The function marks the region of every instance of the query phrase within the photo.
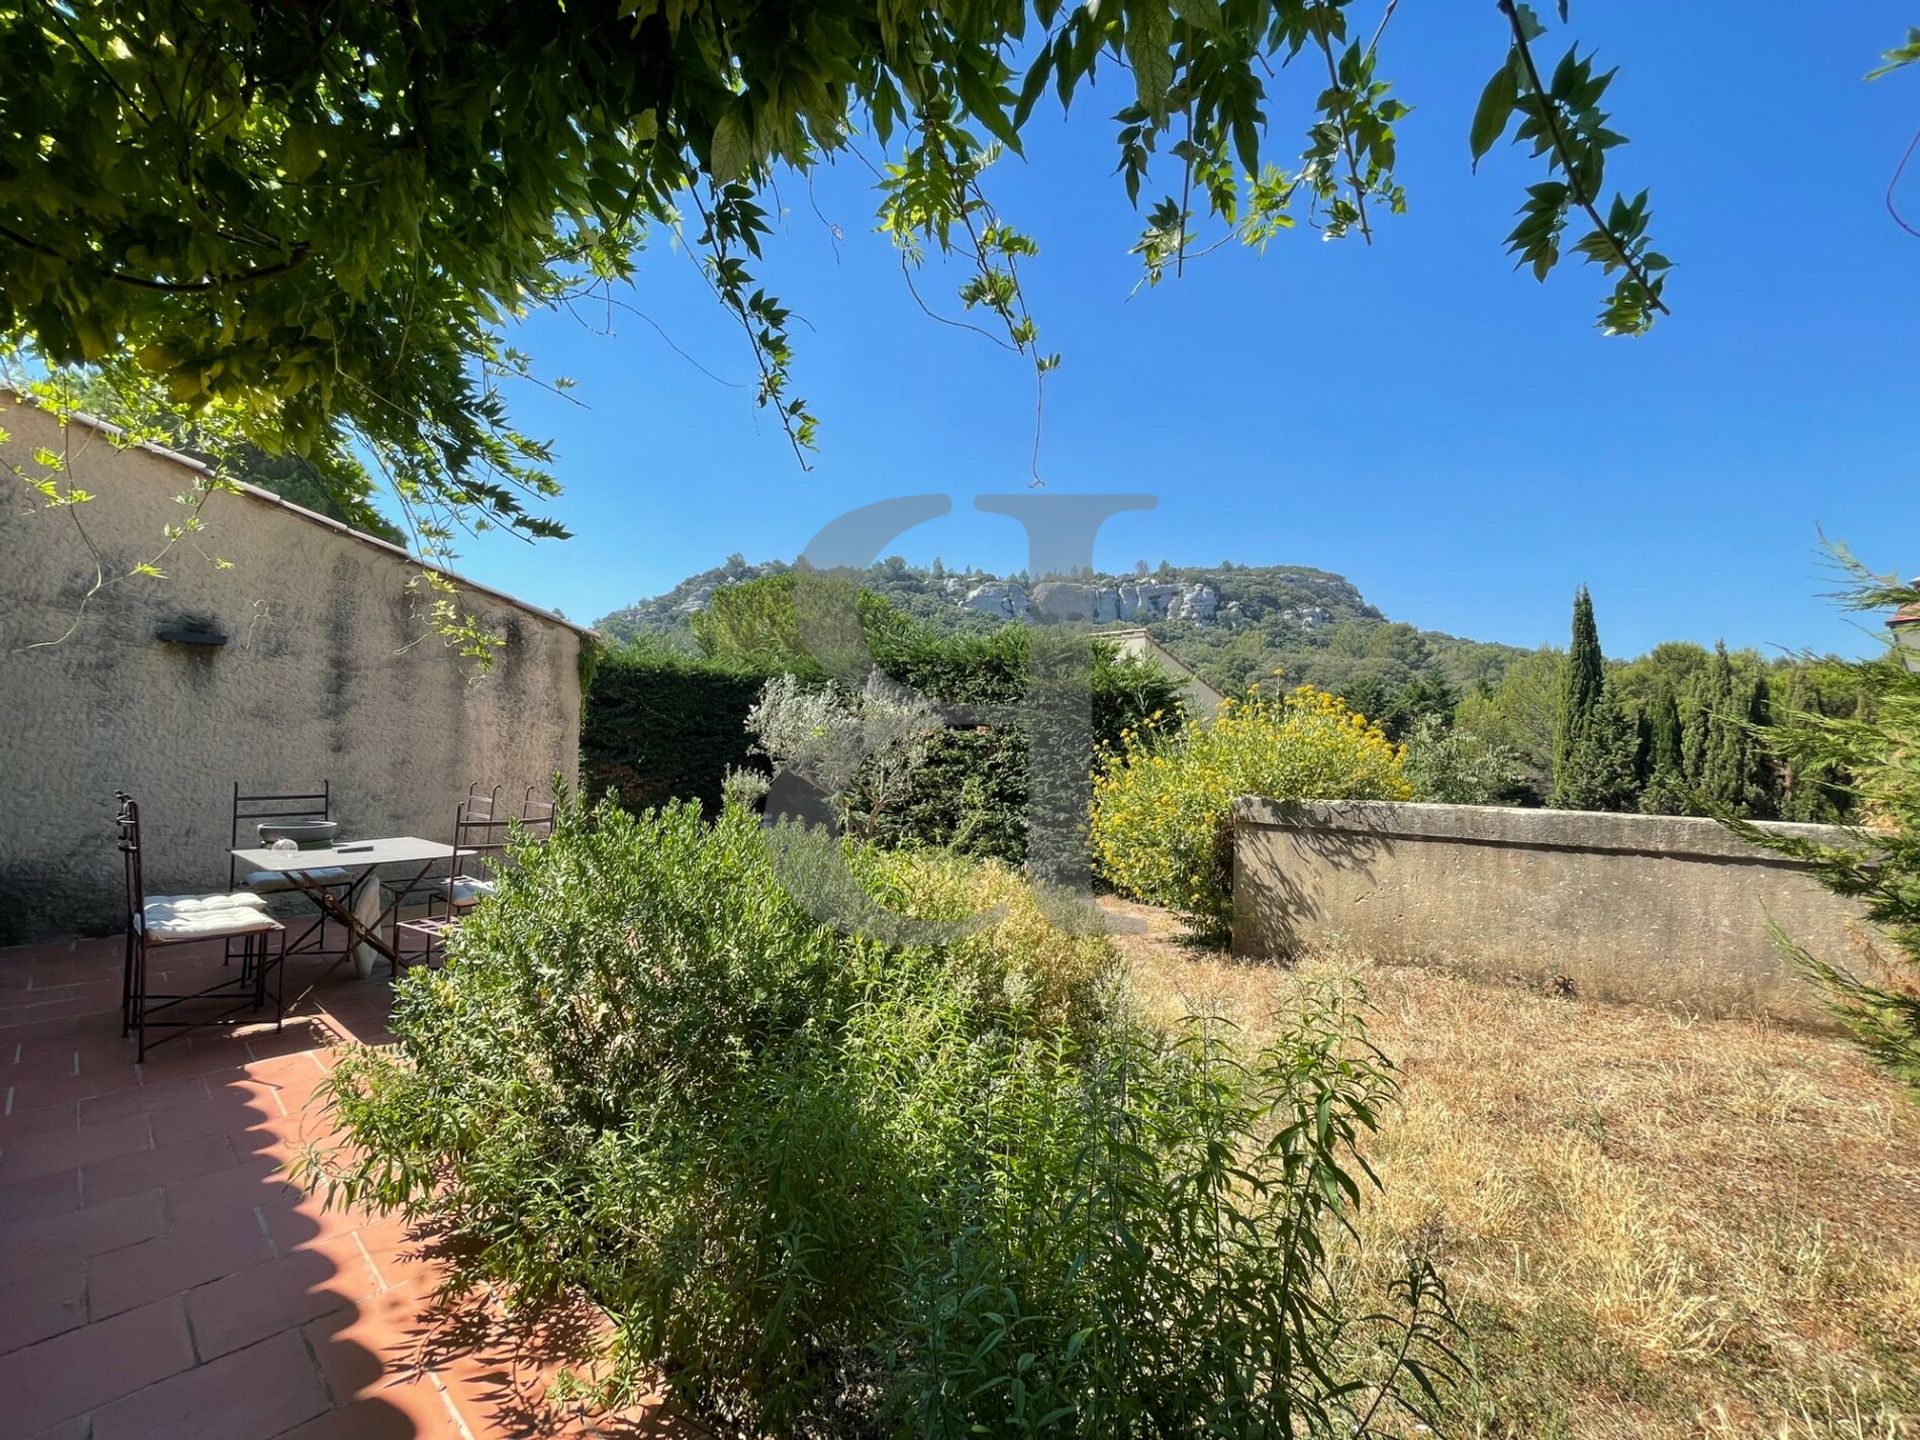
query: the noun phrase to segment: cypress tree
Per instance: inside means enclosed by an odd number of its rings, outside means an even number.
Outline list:
[[[1638,725],[1608,685],[1590,594],[1584,586],[1576,592],[1570,647],[1565,667],[1556,733],[1554,787],[1548,804],[1561,809],[1617,810],[1631,807],[1637,794]]]
[[[1799,822],[1838,823],[1843,817],[1847,798],[1842,774],[1829,763],[1790,752],[1773,752],[1778,818]],[[1806,664],[1796,664],[1791,668],[1784,700],[1776,713],[1776,723],[1788,731],[1807,727],[1828,716],[1829,708],[1809,679]],[[1776,739],[1781,731],[1772,731],[1769,739]]]
[[[1764,672],[1756,676],[1749,691],[1745,726],[1742,731],[1746,762],[1742,803],[1744,814],[1758,818],[1774,818],[1778,815],[1780,783],[1779,769],[1763,737],[1773,722],[1770,681]]]
[[[1561,694],[1555,734],[1554,761],[1555,781],[1550,803],[1554,808],[1587,808],[1570,793],[1575,769],[1579,767],[1580,753],[1589,738],[1604,686],[1604,661],[1589,591],[1582,585],[1575,594],[1569,652],[1562,673]]]
[[[1710,674],[1702,673],[1688,685],[1682,704],[1682,754],[1680,774],[1690,789],[1698,788],[1704,773],[1710,726]],[[1684,812],[1697,813],[1697,806]]]
[[[1640,798],[1641,811],[1651,814],[1682,814],[1687,809],[1683,745],[1683,726],[1676,696],[1671,687],[1663,684],[1650,707],[1648,717],[1647,779]]]
[[[1702,696],[1702,756],[1697,784],[1702,801],[1713,813],[1740,813],[1746,800],[1749,759],[1745,723],[1751,704],[1751,694],[1742,694],[1724,640],[1717,644]]]

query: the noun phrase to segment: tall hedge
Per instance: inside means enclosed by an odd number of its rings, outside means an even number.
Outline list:
[[[722,777],[729,767],[766,763],[750,755],[745,719],[767,676],[748,668],[679,653],[659,646],[638,643],[607,650],[597,665],[584,704],[581,740],[582,787],[593,798],[611,790],[623,807],[634,813],[679,799],[695,799],[711,812],[720,805]]]
[[[889,637],[874,645],[875,656],[893,676],[951,706],[981,707],[983,721],[994,711],[1010,723],[955,726],[939,737],[905,801],[882,818],[876,834],[884,844],[946,845],[962,853],[1022,863],[1027,853],[1026,817],[1029,804],[1029,738],[1025,727],[1013,719],[1027,688],[1032,635],[1025,627],[1010,626],[980,637],[932,637],[922,634]],[[1111,645],[1094,638],[1093,645],[1092,737],[1096,751],[1117,748],[1128,728],[1172,732],[1184,718],[1179,682],[1153,666],[1120,658]]]
[[[1030,635],[1018,626],[979,636],[936,636],[896,617],[863,615],[866,643],[875,660],[894,678],[962,712],[937,741],[905,800],[881,818],[876,838],[888,845],[936,845],[1019,864],[1025,858],[1029,737],[1014,718],[1027,686]],[[734,646],[709,644],[710,655],[695,657],[653,644],[610,650],[600,664],[587,698],[582,737],[582,780],[592,796],[611,788],[624,806],[635,811],[673,799],[698,799],[710,810],[718,807],[726,768],[765,762],[750,755],[745,719],[764,682],[781,669],[781,650],[748,633]],[[1111,646],[1091,638],[1094,647],[1092,736],[1097,746],[1114,747],[1128,727],[1172,730],[1182,717],[1179,683],[1156,668],[1117,657]]]

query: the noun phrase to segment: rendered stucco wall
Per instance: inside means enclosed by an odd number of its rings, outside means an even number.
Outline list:
[[[1863,934],[1857,909],[1818,886],[1799,866],[1743,843],[1711,820],[1384,802],[1280,804],[1246,797],[1235,804],[1235,952],[1253,957],[1346,952],[1491,976],[1568,977],[1581,995],[1666,1005],[1709,1014],[1767,1014],[1810,1023],[1824,1020],[1805,985],[1783,960],[1768,934],[1769,916],[1817,954],[1854,960]],[[1823,826],[1776,827],[1834,841],[1845,834]]]
[[[455,804],[474,780],[507,793],[577,773],[580,635],[560,622],[464,587],[459,601],[508,639],[490,673],[476,679],[441,641],[407,582],[418,570],[397,552],[253,494],[216,492],[204,504],[205,529],[165,557],[165,579],[124,577],[86,600],[97,574],[89,540],[111,576],[156,553],[194,477],[180,462],[149,450],[118,450],[106,435],[77,423],[64,433],[52,417],[0,395],[1,460],[24,464],[38,446],[68,453],[67,480],[98,497],[70,512],[47,508],[14,477],[0,472],[0,944],[118,926],[121,879],[112,823],[114,790],[125,788],[141,803],[149,893],[225,889],[232,789],[295,791],[330,781],[342,834],[451,836]],[[219,649],[159,642],[155,629],[184,619],[209,622],[230,639]]]

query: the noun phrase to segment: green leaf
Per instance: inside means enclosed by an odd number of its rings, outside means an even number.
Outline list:
[[[709,171],[715,180],[728,181],[738,179],[745,175],[751,159],[751,139],[742,106],[736,101],[725,113],[713,132],[709,155]]]
[[[1483,90],[1473,118],[1470,134],[1470,147],[1474,164],[1488,152],[1506,128],[1518,96],[1518,83],[1511,63],[1504,63],[1494,73]]]
[[[1920,28],[1909,27],[1906,44],[1884,52],[1882,57],[1887,63],[1869,72],[1865,78],[1871,81],[1920,61]]]
[[[1016,128],[1025,124],[1045,86],[1053,62],[1051,49],[1043,49],[1026,76],[1014,110],[1013,123]]]
[[[968,64],[963,61],[954,66],[952,73],[960,98],[968,113],[1015,154],[1022,153],[1019,133],[1012,123],[1002,103],[1002,95]]]
[[[1174,81],[1174,66],[1170,51],[1172,42],[1172,13],[1161,0],[1148,0],[1128,13],[1125,43],[1127,57],[1134,74],[1140,103],[1153,119],[1164,122],[1168,114],[1167,98]]]
[[[1224,33],[1225,21],[1217,0],[1180,0],[1177,9],[1180,18],[1193,28],[1211,33]]]

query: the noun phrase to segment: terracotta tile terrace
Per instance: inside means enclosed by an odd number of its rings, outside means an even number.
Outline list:
[[[304,1141],[324,1138],[322,1112],[308,1104],[343,1042],[385,1043],[391,990],[383,968],[370,980],[310,958],[287,962],[287,1023],[191,1032],[151,1050],[142,1065],[119,1027],[122,943],[116,936],[0,950],[0,1440],[382,1440],[415,1437],[676,1436],[703,1433],[656,1405],[588,1420],[547,1398],[554,1373],[578,1359],[590,1315],[509,1320],[487,1294],[436,1300],[443,1269],[429,1240],[392,1218],[326,1207],[287,1181],[284,1166]],[[156,956],[160,982],[207,983],[223,963],[216,943],[170,947]]]

